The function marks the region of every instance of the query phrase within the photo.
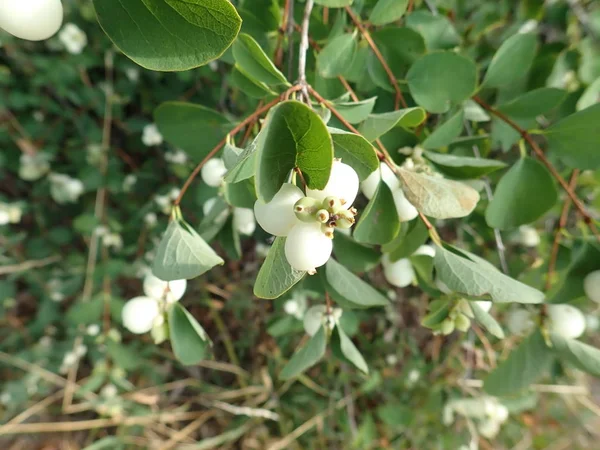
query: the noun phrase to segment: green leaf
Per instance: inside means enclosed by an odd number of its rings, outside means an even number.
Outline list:
[[[218,234],[218,239],[221,246],[230,260],[236,261],[241,259],[242,255],[241,241],[240,234],[234,225],[232,216],[231,214]]]
[[[461,109],[441,125],[434,130],[421,144],[424,149],[433,149],[446,146],[461,134],[464,124],[464,111]]]
[[[600,378],[600,350],[577,340],[565,338],[555,333],[551,333],[550,336],[553,347],[560,357],[568,361],[581,370]]]
[[[477,82],[477,67],[472,60],[452,52],[435,52],[423,56],[414,63],[407,74],[407,79],[410,91],[415,101],[431,113],[443,113],[448,111],[452,106],[460,103],[470,97],[475,90]]]
[[[201,222],[198,227],[198,234],[207,242],[212,241],[225,224],[229,216],[230,208],[223,198],[219,196],[207,215],[203,217]]]
[[[339,294],[352,303],[365,307],[372,307],[385,306],[389,304],[388,299],[371,286],[351,272],[331,257],[325,267],[327,283]]]
[[[357,52],[357,43],[354,34],[348,33],[339,35],[328,42],[317,56],[316,60],[317,64],[317,69],[323,78],[334,78],[344,74],[351,66]]]
[[[508,102],[497,107],[499,111],[509,116],[517,118],[534,118],[540,115],[547,113],[556,108],[563,102],[567,94],[566,90],[548,87],[544,87],[530,91]]]
[[[426,242],[429,237],[429,233],[425,225],[422,220],[417,219],[410,222],[406,231],[406,233],[400,233],[395,240],[384,246],[383,250],[389,254],[390,261],[394,262],[402,258],[406,258],[410,256],[422,245]]]
[[[355,272],[365,272],[371,270],[379,263],[380,257],[380,253],[373,248],[361,244],[357,242],[349,236],[347,236],[342,233],[336,233],[334,240],[334,254],[339,262],[346,267]]]
[[[361,181],[367,178],[371,173],[379,168],[379,160],[374,148],[365,138],[360,135],[329,127],[328,129],[331,135],[334,146],[335,157],[342,159],[343,162],[351,166],[357,173]]]
[[[599,102],[600,96],[600,76],[594,82],[587,87],[577,102],[576,107],[578,111],[589,107]]]
[[[356,124],[365,120],[371,113],[375,104],[377,97],[371,97],[371,98],[357,102],[334,102],[333,104],[336,109],[342,116],[345,120],[352,124]]]
[[[336,346],[339,346],[339,350],[344,358],[364,373],[368,375],[369,371],[368,366],[364,358],[352,341],[340,326],[336,326],[334,330],[334,339],[337,338]]]
[[[477,191],[464,183],[424,174],[417,173],[403,169],[398,169],[399,178],[405,195],[409,202],[414,205],[417,210],[428,216],[440,219],[464,217],[470,214],[478,203],[480,197]]]
[[[242,71],[245,75],[259,82],[265,83],[268,85],[276,85],[280,84],[289,85],[288,81],[275,65],[264,52],[259,44],[248,34],[240,33],[232,46],[233,53],[238,69]]]
[[[504,361],[485,378],[484,383],[484,390],[489,394],[496,396],[512,395],[517,392],[525,389],[530,385],[539,379],[549,370],[555,355],[546,344],[542,335],[539,330],[537,330],[527,338],[514,350],[509,354],[508,358]]]
[[[223,148],[222,158],[226,168],[229,170],[235,166],[239,160],[241,156],[244,151],[244,149],[236,147],[237,146],[227,143],[226,143]]]
[[[450,302],[443,300],[438,301],[440,302],[431,305],[431,310],[421,321],[421,325],[427,328],[431,329],[435,327],[441,323],[449,316],[450,310]]]
[[[495,54],[487,70],[482,86],[489,88],[495,88],[513,85],[524,77],[529,71],[534,60],[537,48],[537,39],[535,35],[531,34],[527,34],[517,33],[509,38],[503,43]]]
[[[181,220],[172,220],[163,236],[156,253],[152,268],[153,274],[162,280],[169,281],[181,279],[190,279],[201,275],[215,266],[224,264],[224,262],[190,225]]]
[[[464,179],[468,180],[484,176],[495,171],[506,167],[506,163],[501,161],[488,159],[462,156],[425,151],[423,154],[438,170],[456,179]]]
[[[390,130],[395,127],[411,128],[419,125],[426,119],[426,112],[421,108],[415,107],[398,110],[386,113],[374,114],[369,115],[359,128],[360,133],[369,141],[373,141]]]
[[[327,340],[324,327],[321,327],[317,333],[299,350],[295,353],[286,365],[282,370],[279,377],[280,379],[285,380],[295,377],[314,365],[320,360],[322,359],[325,354]]]
[[[97,296],[86,302],[78,301],[72,304],[69,308],[66,314],[67,320],[77,325],[83,324],[85,325],[95,323],[100,323],[104,309],[104,298],[100,296]]]
[[[101,27],[119,49],[136,63],[150,70],[165,71],[181,71],[200,66],[220,57],[231,44],[240,30],[241,19],[233,5],[227,0],[188,0],[184,2],[176,0],[94,0],[93,4]]]
[[[474,315],[476,320],[488,331],[497,338],[502,339],[505,337],[502,328],[494,318],[494,317],[483,309],[475,302],[470,302],[469,305]]]
[[[257,195],[266,202],[270,201],[280,188],[287,180],[292,169],[297,166],[301,169],[308,188],[313,189],[323,189],[328,182],[333,160],[333,146],[332,139],[324,122],[313,110],[303,103],[296,101],[286,101],[273,108],[269,113],[262,130],[257,139],[258,157],[256,176]]]
[[[507,276],[488,263],[482,263],[479,259],[474,261],[465,256],[461,256],[436,245],[436,254],[434,258],[434,264],[438,275],[451,291],[478,298],[489,299],[499,303],[513,302],[520,303],[541,303],[544,299],[544,293]]]
[[[196,320],[180,303],[176,302],[171,307],[168,312],[169,336],[174,353],[177,359],[184,365],[194,365],[206,358],[207,351],[211,345],[211,341],[202,327]]]
[[[349,6],[352,4],[353,0],[315,0],[315,3],[326,7],[340,8],[342,7]]]
[[[239,156],[234,165],[229,170],[225,176],[224,179],[226,183],[236,183],[255,176],[257,156],[258,156],[257,147],[257,138],[248,145]]]
[[[250,178],[237,183],[227,183],[224,188],[225,194],[225,198],[228,204],[235,207],[246,208],[252,209],[256,200],[256,195],[254,183],[254,179]]]
[[[268,96],[277,94],[271,90],[266,83],[253,79],[248,76],[241,70],[234,67],[230,75],[230,79],[232,86],[236,87],[241,90],[245,94],[254,98],[261,99]]]
[[[427,49],[432,50],[436,50],[451,49],[461,44],[461,39],[459,35],[451,22],[443,14],[434,15],[427,11],[421,10],[413,12],[406,17],[406,23],[407,27],[412,28],[422,35],[426,43]]]
[[[306,272],[293,269],[289,264],[285,256],[285,237],[277,237],[274,242],[257,276],[254,286],[254,295],[260,298],[269,299],[274,299],[279,297],[286,292],[297,283],[305,276]]]
[[[486,221],[490,227],[501,229],[509,229],[533,222],[542,216],[555,205],[558,199],[558,192],[551,175],[541,163],[531,158],[527,157],[521,159],[502,177],[486,210]]]
[[[400,224],[394,201],[393,195],[389,187],[384,182],[380,182],[377,190],[365,209],[364,209],[356,226],[353,235],[356,240],[361,243],[382,245],[393,240],[400,228]]]
[[[178,102],[164,102],[154,112],[154,119],[161,133],[168,142],[186,151],[194,160],[199,161],[207,155],[229,131],[234,126],[229,120],[214,110],[190,103]]]
[[[555,293],[551,298],[550,303],[564,303],[585,296],[583,284],[585,278],[589,273],[600,269],[600,246],[590,242],[585,242],[580,248],[573,252],[572,261],[568,268],[563,282]]]
[[[379,26],[391,23],[401,18],[406,11],[408,4],[408,0],[378,0],[369,17],[369,20],[372,25]]]
[[[543,132],[548,140],[549,148],[567,164],[572,167],[583,169],[595,169],[600,167],[600,153],[598,150],[598,142],[600,142],[600,102],[565,118],[548,128]]]

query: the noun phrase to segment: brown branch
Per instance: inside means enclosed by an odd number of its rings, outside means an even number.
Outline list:
[[[552,285],[552,280],[555,270],[559,247],[562,232],[566,227],[569,212],[571,204],[571,199],[567,198],[564,202],[559,221],[555,234],[551,252],[545,286],[545,290],[548,291]],[[572,173],[569,183],[569,188],[574,189],[576,185],[579,173],[579,169],[575,169]]]
[[[578,211],[596,238],[600,241],[600,233],[594,223],[592,218],[581,201],[563,178],[549,161],[544,153],[529,133],[504,114],[486,103],[478,97],[472,98],[486,110],[500,119],[509,125],[518,132],[521,136],[529,145],[545,167],[549,170],[552,175],[558,182],[568,195]]]
[[[396,93],[395,105],[395,109],[399,109],[400,103],[404,109],[408,107],[399,86],[397,80],[374,41],[372,39],[368,30],[362,24],[359,17],[352,11],[351,7],[347,6],[344,8],[360,32],[371,48],[382,65]]]
[[[286,96],[301,89],[301,85],[297,85],[290,88],[281,96],[273,100],[257,110],[241,122],[228,133],[229,135],[233,135],[237,133],[253,121],[276,105]],[[227,142],[227,136],[220,141],[194,169],[185,182],[178,197],[174,202],[174,206],[178,206],[187,190],[206,162],[212,158]]]
[[[275,52],[275,65],[279,68],[281,68],[283,60],[283,39],[285,34],[288,29],[288,23],[290,12],[291,4],[291,0],[286,0],[284,8],[283,18],[281,26],[279,30]]]

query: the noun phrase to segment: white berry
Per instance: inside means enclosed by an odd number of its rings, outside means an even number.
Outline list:
[[[363,193],[368,199],[371,199],[377,190],[380,180],[384,181],[392,192],[399,188],[400,186],[399,180],[392,170],[385,163],[380,163],[380,170],[376,170],[369,175],[361,184],[360,186]]]
[[[301,191],[297,186],[286,182],[275,195],[270,202],[264,203],[261,199],[257,200],[254,206],[254,211],[256,219],[260,226],[267,232],[276,236],[287,236],[293,226],[299,222],[294,212],[294,204],[305,195]]]
[[[401,222],[410,221],[418,216],[418,212],[416,208],[407,200],[401,188],[397,188],[393,193],[393,197],[398,216]]]
[[[434,247],[430,245],[421,245],[413,254],[414,256],[421,255],[429,256],[433,258],[434,256],[435,258],[436,251]]]
[[[219,158],[212,158],[205,163],[201,170],[201,176],[204,182],[208,185],[214,187],[218,187],[221,185],[224,176],[227,172],[225,165],[223,160]]]
[[[415,277],[415,272],[409,259],[405,258],[400,259],[394,262],[390,261],[389,254],[383,254],[382,263],[384,271],[384,276],[389,283],[397,287],[406,287],[410,285]]]
[[[56,33],[62,24],[63,16],[63,8],[60,0],[2,0],[0,3],[0,27],[9,33],[19,38],[33,41],[37,41],[47,39]]]
[[[355,199],[358,192],[359,184],[359,179],[357,174],[352,167],[339,161],[334,161],[331,169],[331,173],[327,184],[323,190],[318,190],[306,189],[307,196],[314,198],[321,201],[330,196],[338,198],[342,201],[343,206],[346,210],[351,206]]]
[[[238,233],[245,235],[252,235],[256,228],[256,222],[253,210],[248,208],[242,208],[236,207],[233,211],[233,224]]]
[[[289,263],[294,269],[304,271],[313,271],[327,262],[331,255],[333,247],[332,239],[325,236],[321,229],[321,224],[317,223],[308,223],[298,222],[292,229],[287,237],[285,245],[285,255]]]
[[[486,312],[489,312],[492,306],[492,302],[490,301],[481,300],[479,301],[474,301],[475,305],[476,303],[480,308]]]
[[[540,238],[539,234],[536,229],[530,226],[525,225],[520,227],[519,228],[517,238],[517,242],[526,247],[537,247],[540,243]]]
[[[315,305],[307,310],[304,316],[303,321],[304,328],[307,334],[311,336],[315,335],[321,327],[323,325],[326,312],[326,305]]]
[[[516,335],[520,335],[528,333],[534,326],[534,322],[532,318],[532,314],[528,310],[515,306],[507,312],[505,316],[505,320],[507,327],[512,334]]]
[[[555,333],[565,338],[575,339],[581,336],[585,330],[586,323],[584,314],[576,307],[566,304],[555,304],[553,305],[548,305],[547,312],[548,310],[549,327],[550,331]]]
[[[591,300],[597,303],[600,303],[600,269],[595,271],[591,272],[585,277],[583,284],[584,290],[587,297]]]
[[[179,280],[175,280],[168,282],[160,279],[150,273],[145,276],[143,283],[144,294],[148,297],[156,299],[161,299],[165,298],[169,301],[177,301],[182,298],[186,290],[187,284],[187,280],[183,279]],[[166,292],[168,287],[168,293]]]
[[[139,296],[128,301],[123,308],[122,315],[123,324],[130,332],[137,334],[142,334],[148,332],[152,329],[155,320],[160,314],[158,301],[149,297]]]

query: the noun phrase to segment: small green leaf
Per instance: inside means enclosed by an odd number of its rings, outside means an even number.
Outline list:
[[[438,303],[431,305],[431,310],[421,321],[421,325],[425,327],[430,329],[434,328],[445,320],[449,316],[450,310],[450,302],[441,299]]]
[[[205,64],[220,57],[231,44],[240,30],[242,21],[235,8],[228,0],[188,0],[184,2],[173,0],[94,0],[93,4],[101,27],[119,49],[136,63],[150,70],[165,71],[177,71],[188,70]]]
[[[253,98],[261,99],[276,94],[276,93],[272,91],[266,83],[253,79],[245,74],[243,71],[234,67],[230,75],[230,79],[232,86],[236,87],[239,89],[245,94]]]
[[[397,234],[400,228],[400,224],[394,201],[393,195],[389,187],[384,182],[380,182],[377,190],[365,209],[364,209],[356,226],[353,235],[355,240],[362,243],[383,245],[391,241]]]
[[[410,256],[422,245],[426,242],[429,237],[429,233],[425,225],[422,220],[417,219],[410,222],[405,233],[401,233],[391,242],[385,246],[382,250],[389,254],[390,261],[394,262],[402,258],[406,258]]]
[[[551,175],[541,163],[531,158],[527,157],[521,159],[502,177],[486,210],[486,221],[490,227],[501,229],[509,229],[533,222],[542,216],[555,205],[558,199],[558,192]]]
[[[355,36],[351,33],[339,35],[328,42],[317,56],[317,69],[323,78],[334,78],[338,76],[344,75],[346,71],[350,68],[357,52],[357,44]]]
[[[478,304],[474,302],[470,302],[469,305],[474,315],[476,320],[488,331],[497,338],[502,339],[505,337],[502,328],[494,318],[494,317],[484,310]]]
[[[258,155],[257,148],[257,138],[250,143],[246,149],[241,153],[233,166],[229,170],[225,176],[224,179],[226,183],[236,183],[255,176],[257,156]]]
[[[411,94],[416,102],[432,113],[445,113],[454,105],[461,103],[472,95],[475,90],[477,82],[477,67],[472,60],[452,52],[434,52],[423,56],[414,63],[407,74],[407,79]]]
[[[562,359],[567,360],[581,370],[597,377],[600,377],[600,350],[577,340],[565,338],[555,333],[551,333],[550,336],[554,349]]]
[[[254,295],[260,298],[269,299],[274,299],[279,297],[286,292],[297,283],[305,276],[306,272],[293,269],[289,264],[285,256],[285,237],[277,237],[274,242],[257,276],[254,286]]]
[[[505,360],[484,379],[484,390],[488,393],[495,396],[513,395],[516,392],[524,390],[530,385],[542,377],[549,369],[554,359],[554,355],[550,348],[547,346],[543,337],[539,330],[537,330],[523,341],[516,349],[511,352],[506,360]]]
[[[373,9],[369,17],[369,21],[375,26],[379,26],[391,23],[401,18],[406,11],[408,4],[408,0],[378,0]]]
[[[256,195],[254,183],[254,179],[250,178],[236,183],[227,183],[224,189],[225,199],[229,205],[236,207],[253,209],[256,199]]]
[[[371,113],[375,104],[377,97],[371,97],[371,98],[357,102],[334,102],[333,104],[336,109],[342,116],[345,120],[352,124],[356,124],[365,120]]]
[[[600,96],[600,75],[594,82],[587,87],[577,102],[576,107],[577,111],[585,109],[599,102]]]
[[[414,172],[403,169],[398,169],[399,178],[405,195],[409,202],[414,205],[417,210],[428,216],[440,219],[464,217],[470,214],[478,203],[480,197],[477,191],[464,183]]]
[[[390,130],[395,127],[412,128],[421,124],[426,119],[426,112],[421,108],[415,107],[398,110],[386,113],[374,114],[369,115],[359,128],[360,133],[369,141],[373,141]]]
[[[190,225],[181,220],[172,220],[167,229],[158,247],[152,268],[153,274],[162,280],[169,281],[181,279],[190,279],[201,275],[215,266],[224,264],[224,262]]]
[[[488,159],[462,156],[425,151],[423,154],[436,168],[445,174],[457,179],[464,179],[468,180],[480,177],[506,167],[506,163],[501,161]]]
[[[265,83],[268,85],[276,85],[280,84],[289,85],[289,83],[285,77],[265,53],[257,42],[249,35],[241,32],[232,46],[234,56],[238,69],[243,72],[246,76],[259,82]]]
[[[334,253],[339,262],[344,266],[355,272],[365,272],[371,270],[379,263],[380,257],[380,253],[373,248],[360,244],[350,237],[340,233],[336,233],[334,240]]]
[[[499,106],[497,109],[506,115],[517,118],[533,118],[547,113],[558,107],[564,100],[567,94],[566,90],[548,87],[544,87],[530,91],[510,101]]]
[[[509,38],[503,43],[495,54],[489,66],[482,86],[493,88],[508,86],[512,85],[522,79],[529,71],[533,62],[537,48],[537,39],[535,35],[529,34],[517,33]]]
[[[366,307],[370,307],[385,306],[389,304],[388,299],[371,286],[351,272],[331,257],[326,265],[326,278],[327,282],[335,291],[354,304]]]
[[[273,108],[269,113],[262,130],[257,139],[258,158],[256,176],[257,195],[266,202],[270,201],[280,188],[287,180],[292,169],[297,166],[302,170],[307,186],[312,189],[323,189],[328,182],[333,160],[333,146],[332,139],[323,120],[309,106],[297,101],[286,101]]]
[[[228,205],[221,196],[219,196],[211,208],[208,214],[204,216],[198,227],[198,234],[207,242],[212,241],[225,224],[229,216],[230,209]]]
[[[368,177],[371,173],[379,168],[379,160],[374,148],[365,138],[360,135],[333,128],[328,128],[331,135],[334,146],[334,153],[336,158],[340,158],[343,162],[351,166],[357,173],[361,181]]]
[[[244,151],[244,149],[236,147],[237,146],[227,143],[226,143],[223,148],[222,158],[226,168],[229,170],[234,167],[237,163],[241,156]]]
[[[563,282],[551,298],[550,303],[564,303],[586,296],[583,285],[585,277],[591,272],[596,270],[600,270],[600,246],[591,242],[585,242],[581,247],[574,251]]]
[[[598,150],[598,142],[600,142],[600,102],[565,118],[543,131],[548,141],[550,150],[560,157],[565,163],[572,167],[583,169],[595,169],[600,167],[600,153]]]
[[[240,233],[238,231],[233,222],[233,217],[231,214],[225,224],[218,234],[218,241],[225,252],[227,257],[231,260],[237,261],[241,259],[242,253]]]
[[[442,50],[451,49],[461,44],[461,39],[454,26],[447,17],[441,14],[433,15],[429,11],[417,10],[406,16],[406,26],[415,30],[423,36],[428,50]]]
[[[545,295],[540,291],[522,283],[503,274],[487,262],[483,263],[479,260],[474,261],[465,256],[461,256],[436,245],[436,253],[434,259],[434,264],[438,275],[451,291],[478,298],[489,299],[499,303],[511,302],[522,303],[542,303]]]
[[[368,366],[363,356],[341,327],[336,326],[334,330],[334,336],[338,341],[339,349],[344,358],[364,373],[368,375],[369,371]]]
[[[168,142],[188,152],[194,160],[199,161],[205,157],[229,131],[234,126],[229,120],[214,110],[195,104],[180,102],[164,102],[154,112],[154,119],[161,133]]]
[[[324,327],[321,327],[317,333],[313,336],[310,339],[301,349],[296,352],[282,370],[279,377],[280,379],[285,380],[295,377],[314,365],[320,360],[322,359],[325,354],[327,340]]]
[[[446,146],[461,134],[464,124],[464,111],[461,109],[441,125],[434,130],[421,144],[424,149],[433,149]]]
[[[170,341],[176,358],[184,365],[194,365],[206,358],[207,351],[211,345],[211,341],[202,327],[196,320],[180,303],[175,302],[169,310],[168,314],[169,332]]]

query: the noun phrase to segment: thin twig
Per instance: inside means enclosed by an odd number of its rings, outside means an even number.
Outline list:
[[[298,68],[298,82],[301,87],[301,90],[307,102],[309,101],[306,74],[306,59],[309,47],[309,39],[308,35],[310,22],[310,17],[314,4],[314,0],[307,0],[305,6],[303,18],[301,26],[301,37],[299,49]]]
[[[208,411],[203,415],[199,417],[195,420],[174,434],[172,436],[169,441],[168,441],[159,447],[159,450],[170,450],[186,438],[192,433],[206,423],[210,419],[216,415],[216,411]]]
[[[403,108],[407,108],[407,104],[403,96],[395,76],[375,43],[371,37],[369,32],[363,25],[360,19],[352,10],[350,6],[346,6],[345,10],[359,30],[362,35],[367,42],[382,65],[396,93],[395,105],[395,109],[399,109],[400,104]]]
[[[11,265],[0,266],[0,275],[4,275],[18,273],[26,271],[33,269],[40,268],[54,263],[60,261],[62,257],[59,255],[55,255],[49,257],[37,260],[32,260],[24,261],[20,263]]]
[[[286,32],[288,39],[288,79],[292,79],[293,75],[294,47],[293,31],[295,26],[294,15],[295,0],[290,0],[288,5],[289,9],[287,23]]]
[[[531,384],[531,389],[537,392],[560,394],[561,395],[569,395],[584,396],[589,395],[589,391],[587,387],[579,385],[559,385],[537,384]],[[462,379],[458,380],[458,384],[474,388],[482,388],[484,384],[483,380],[475,379]]]
[[[476,102],[486,110],[500,119],[509,125],[518,132],[521,136],[529,145],[545,167],[549,170],[552,175],[558,182],[571,199],[576,208],[596,238],[600,241],[600,232],[595,225],[593,219],[581,201],[563,178],[549,161],[544,153],[529,133],[504,114],[486,103],[478,97],[473,97],[474,101]]]
[[[263,419],[275,421],[279,421],[280,417],[279,414],[264,408],[254,408],[246,406],[240,406],[234,405],[218,400],[199,400],[203,405],[209,407],[213,407],[230,413],[234,415],[241,415],[249,417],[263,418]]]

